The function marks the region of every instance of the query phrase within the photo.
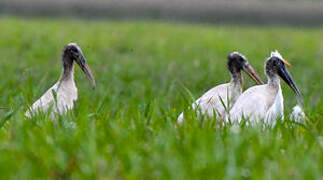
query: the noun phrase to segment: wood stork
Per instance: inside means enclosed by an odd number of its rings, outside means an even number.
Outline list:
[[[85,74],[89,79],[94,90],[95,86],[95,81],[90,69],[88,65],[81,49],[76,43],[70,43],[64,47],[62,57],[63,71],[60,78],[57,83],[56,83],[44,94],[26,111],[25,116],[30,117],[35,114],[39,111],[47,112],[49,108],[52,108],[52,117],[56,113],[61,114],[65,113],[69,110],[73,109],[74,103],[77,99],[77,88],[74,81],[74,61],[76,62]]]
[[[268,79],[268,83],[264,85],[253,86],[245,91],[237,100],[230,111],[229,115],[229,119],[226,116],[226,120],[229,120],[232,122],[240,122],[244,118],[248,119],[252,123],[260,122],[262,120],[267,124],[274,125],[278,117],[283,119],[283,111],[284,109],[282,92],[280,84],[280,77],[285,81],[298,96],[301,100],[301,94],[294,82],[291,76],[287,70],[285,65],[290,66],[288,62],[282,58],[278,51],[276,51],[271,53],[271,56],[266,60],[265,65],[265,73]]]
[[[227,67],[229,71],[231,76],[231,80],[229,83],[223,84],[217,86],[212,88],[199,98],[196,102],[192,104],[192,109],[198,110],[197,113],[202,114],[208,115],[210,117],[214,116],[214,111],[218,119],[222,118],[226,112],[224,105],[227,106],[229,100],[231,104],[235,102],[242,92],[242,79],[241,70],[245,71],[251,78],[259,84],[263,84],[262,80],[249,63],[247,59],[241,54],[237,52],[233,52],[228,55],[227,60]],[[184,115],[185,114],[181,113],[178,118],[178,123],[181,124],[184,119]]]

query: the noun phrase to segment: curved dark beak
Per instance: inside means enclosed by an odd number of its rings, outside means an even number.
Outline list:
[[[278,73],[278,74],[289,86],[297,95],[300,99],[302,102],[302,97],[300,92],[292,78],[290,74],[286,68],[285,64],[282,64],[280,68],[279,66]]]
[[[243,66],[243,69],[248,75],[250,77],[256,82],[261,85],[262,84],[264,84],[259,75],[258,75],[250,64],[247,64]]]
[[[90,81],[92,87],[94,90],[96,86],[94,77],[91,71],[91,70],[88,65],[86,61],[86,60],[82,54],[81,56],[76,59],[76,63],[77,63],[88,78]]]

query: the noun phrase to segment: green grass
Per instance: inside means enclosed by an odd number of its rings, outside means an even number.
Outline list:
[[[323,29],[302,29],[283,27],[251,27],[179,24],[155,22],[114,22],[47,19],[39,20],[2,17],[0,21],[0,105],[9,108],[0,111],[0,179],[52,179],[79,178],[98,179],[259,179],[323,179],[323,133],[322,123],[323,113],[322,84],[323,58]],[[235,50],[245,54],[251,63],[264,79],[263,70],[264,59],[269,56],[270,50],[278,49],[292,65],[289,70],[304,97],[305,103],[304,108],[310,120],[303,126],[292,123],[288,120],[281,122],[274,128],[248,127],[227,127],[217,128],[210,122],[202,123],[194,118],[188,118],[182,127],[175,128],[176,117],[191,103],[186,88],[197,98],[205,91],[218,84],[229,81],[229,75],[226,69],[226,57],[228,53]],[[26,108],[56,82],[61,72],[61,51],[64,45],[72,41],[77,42],[82,48],[97,81],[97,89],[93,91],[84,75],[76,67],[76,83],[79,89],[79,97],[74,111],[54,121],[44,115],[28,120],[23,115]],[[295,94],[282,82],[286,115],[296,103]],[[255,84],[245,76],[245,89]]]

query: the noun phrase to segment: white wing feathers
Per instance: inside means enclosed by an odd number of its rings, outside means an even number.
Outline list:
[[[25,114],[25,116],[30,118],[33,115],[38,113],[39,111],[46,112],[51,108],[52,108],[52,113],[57,113],[62,114],[67,112],[68,110],[73,109],[74,103],[77,99],[77,89],[74,83],[74,81],[63,81],[59,86],[59,82],[58,82],[54,85],[42,95],[40,99],[39,99],[29,108]],[[54,97],[53,91],[56,93],[56,99],[57,97],[56,101]]]
[[[242,92],[242,91],[241,87],[234,87],[232,83],[228,83],[220,85],[219,85],[213,88],[208,91],[192,104],[192,108],[197,111],[198,114],[201,113],[210,117],[213,117],[215,114],[217,118],[220,118],[224,116],[226,112],[225,108],[222,103],[221,100],[222,100],[226,107],[229,108],[228,105],[232,106],[237,98]],[[184,118],[184,114],[182,113],[181,113],[178,118],[178,123],[182,123]],[[230,103],[229,105],[228,101],[229,99]]]

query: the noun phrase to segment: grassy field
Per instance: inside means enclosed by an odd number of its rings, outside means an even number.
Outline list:
[[[301,29],[281,27],[220,26],[164,23],[160,22],[115,22],[43,19],[22,19],[4,17],[0,19],[0,106],[8,108],[0,110],[0,179],[70,179],[217,179],[323,179],[323,100],[321,96],[323,91],[322,75],[323,67],[323,29]],[[270,50],[278,49],[285,58],[291,62],[292,66],[289,70],[304,97],[305,103],[304,107],[309,119],[304,125],[293,124],[288,120],[279,123],[274,128],[248,127],[233,128],[229,126],[216,129],[212,122],[203,123],[189,117],[182,127],[175,128],[176,118],[191,102],[189,90],[195,98],[215,85],[229,81],[229,75],[226,69],[226,55],[232,51],[238,51],[246,55],[251,63],[264,79],[263,70],[264,59],[269,56]],[[96,78],[97,90],[91,90],[89,83],[78,67],[76,69],[76,83],[79,89],[79,98],[74,111],[54,121],[44,114],[31,120],[24,118],[24,110],[58,80],[61,70],[61,51],[64,45],[72,41],[77,42],[81,47]],[[282,82],[285,101],[286,116],[296,103],[295,94]],[[255,84],[245,76],[245,89]]]

